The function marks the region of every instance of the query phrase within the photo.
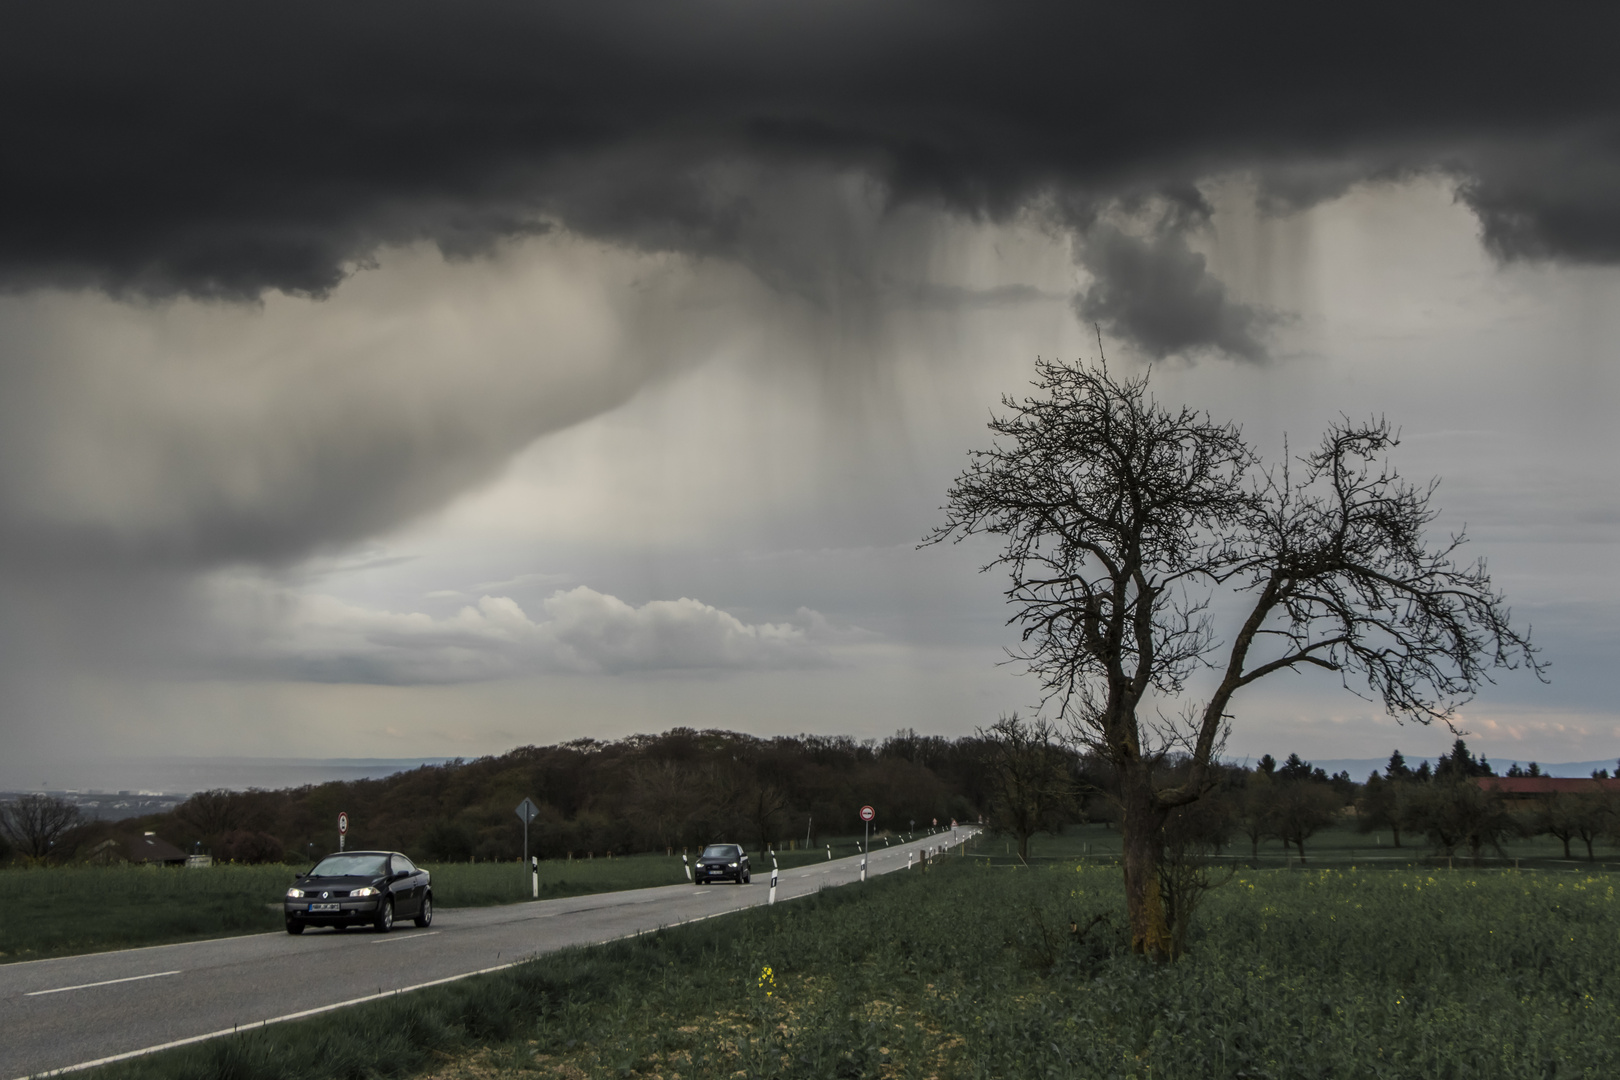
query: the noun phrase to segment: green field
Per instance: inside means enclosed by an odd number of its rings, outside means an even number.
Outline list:
[[[958,858],[795,901],[591,949],[551,955],[512,970],[325,1017],[125,1063],[104,1077],[200,1080],[385,1076],[476,1077],[1037,1077],[1115,1078],[1612,1077],[1620,1074],[1620,973],[1613,962],[1620,918],[1609,876],[1551,872],[1330,869],[1242,872],[1209,899],[1185,960],[1153,966],[1123,952],[1118,869],[1069,863],[1023,869]]]
[[[280,898],[300,867],[273,865],[220,865],[204,869],[141,867],[62,867],[0,870],[0,963],[282,929]],[[680,883],[686,879],[679,856],[639,855],[621,858],[543,861],[539,869],[541,899]],[[530,875],[515,861],[504,863],[431,863],[435,901],[440,908],[498,905],[531,899]],[[784,868],[826,859],[826,850],[780,852],[779,861]],[[834,857],[854,853],[853,840],[834,840]],[[756,870],[769,869],[769,857],[753,854]]]

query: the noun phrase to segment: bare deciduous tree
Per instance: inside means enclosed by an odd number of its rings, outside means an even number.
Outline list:
[[[227,789],[212,789],[194,793],[174,810],[175,817],[195,830],[199,835],[212,837],[243,828],[242,796],[238,793]]]
[[[1052,723],[1043,716],[1024,721],[1016,713],[1002,718],[980,734],[987,742],[992,788],[991,825],[999,831],[1012,834],[1017,840],[1019,857],[1027,862],[1030,839],[1036,832],[1056,830],[1073,807],[1074,786],[1069,776],[1067,757]]]
[[[26,794],[0,805],[0,828],[24,857],[41,860],[51,853],[52,846],[70,830],[81,823],[82,817],[78,806],[60,798],[44,794]]]
[[[1541,667],[1527,636],[1516,631],[1483,563],[1459,563],[1460,535],[1429,547],[1433,485],[1414,488],[1381,461],[1398,439],[1385,421],[1335,424],[1310,456],[1265,473],[1238,429],[1187,408],[1167,409],[1149,396],[1147,376],[1117,380],[1106,369],[1039,361],[1034,396],[1002,399],[1008,413],[992,418],[993,447],[977,451],[949,491],[946,520],[924,543],[984,533],[1004,538],[1004,550],[982,569],[1005,569],[1021,643],[1012,653],[1040,680],[1046,705],[1057,709],[1077,739],[1115,769],[1121,803],[1125,887],[1135,950],[1160,959],[1174,953],[1157,871],[1167,814],[1205,794],[1237,691],[1277,671],[1317,668],[1332,671],[1349,687],[1418,722],[1451,721],[1454,709],[1499,667]],[[1235,590],[1246,607],[1228,643],[1216,642],[1210,600],[1221,589]],[[1200,665],[1214,666],[1219,681],[1203,703],[1179,701]],[[1191,766],[1162,783],[1160,765],[1173,754]]]

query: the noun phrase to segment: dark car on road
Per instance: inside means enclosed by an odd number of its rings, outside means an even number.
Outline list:
[[[697,860],[694,872],[695,883],[702,886],[716,880],[732,880],[741,885],[750,882],[749,858],[740,844],[709,844]]]
[[[406,856],[395,851],[357,851],[329,854],[306,873],[299,876],[285,894],[284,911],[287,933],[300,935],[307,926],[332,926],[340,929],[367,923],[380,932],[389,932],[396,919],[411,917],[419,928],[429,926],[433,916],[433,896],[429,872],[415,866]]]

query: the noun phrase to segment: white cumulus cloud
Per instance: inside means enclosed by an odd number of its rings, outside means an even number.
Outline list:
[[[750,623],[697,599],[653,600],[638,606],[585,586],[552,592],[533,617],[511,597],[486,595],[446,617],[372,609],[327,595],[301,593],[241,576],[218,584],[211,598],[217,632],[206,649],[215,661],[223,651],[243,674],[271,674],[309,681],[402,684],[478,681],[548,671],[602,674],[689,670],[761,670],[823,666],[837,662],[837,652],[875,639],[869,631],[835,628],[818,612],[801,607],[790,621]]]

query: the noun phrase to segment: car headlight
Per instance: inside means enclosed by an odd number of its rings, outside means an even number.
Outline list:
[[[378,894],[378,889],[368,886],[353,890],[350,895],[353,897],[366,897],[373,896]]]
[[[737,862],[732,862],[727,865],[731,868],[737,868],[740,864]]]
[[[305,896],[304,891],[296,887],[290,887],[286,893],[286,898],[301,898]]]

